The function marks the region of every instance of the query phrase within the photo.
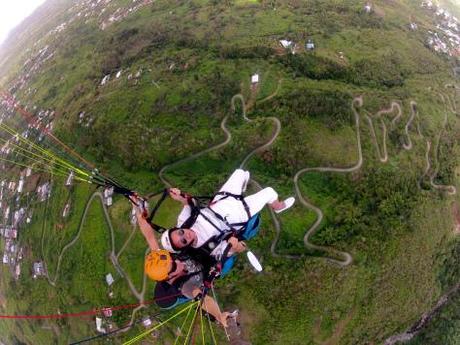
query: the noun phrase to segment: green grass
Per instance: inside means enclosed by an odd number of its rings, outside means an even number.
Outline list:
[[[351,252],[355,263],[342,270],[323,260],[324,253],[311,253],[304,249],[302,238],[317,216],[299,204],[281,217],[282,229],[276,252],[283,254],[303,254],[299,260],[271,257],[270,248],[275,235],[268,212],[264,212],[261,234],[249,244],[261,258],[265,272],[255,276],[242,257],[231,275],[217,284],[223,306],[240,306],[246,335],[255,344],[318,344],[330,339],[345,319],[337,344],[377,343],[409,326],[433,305],[446,287],[438,280],[442,258],[452,239],[451,198],[432,190],[425,177],[420,192],[416,185],[425,168],[426,138],[435,143],[444,118],[444,105],[438,99],[437,92],[454,94],[443,85],[451,79],[451,62],[425,48],[425,32],[436,24],[419,5],[407,1],[377,2],[375,14],[363,14],[362,5],[352,1],[192,1],[175,3],[159,0],[101,32],[97,20],[76,20],[62,36],[45,38],[34,50],[48,43],[56,54],[30,82],[35,94],[20,90],[16,95],[25,104],[56,109],[55,134],[104,171],[144,195],[161,190],[158,173],[162,167],[223,141],[220,123],[230,112],[230,99],[238,92],[250,99],[250,74],[259,73],[261,78],[255,104],[247,116],[255,121],[244,123],[239,112],[227,121],[233,137],[230,145],[168,170],[165,175],[181,189],[198,194],[212,194],[251,150],[267,142],[274,129],[269,116],[279,117],[283,129],[271,148],[251,158],[246,166],[263,186],[273,186],[284,197],[293,194],[292,176],[302,167],[350,167],[357,162],[356,136],[351,102],[354,97],[363,95],[364,109],[373,115],[396,99],[402,103],[403,119],[388,136],[389,161],[383,165],[378,159],[368,126],[361,115],[361,137],[365,164],[353,174],[307,173],[301,176],[301,192],[324,211],[325,220],[311,241]],[[20,241],[27,248],[21,280],[13,282],[6,267],[1,267],[0,290],[9,300],[2,314],[49,313],[86,310],[97,306],[137,303],[123,278],[119,276],[108,257],[111,248],[110,235],[99,200],[94,200],[78,241],[65,253],[56,289],[44,279],[32,280],[29,273],[32,262],[43,257],[53,278],[59,253],[76,235],[86,201],[93,190],[88,186],[76,186],[69,191],[60,179],[55,179],[51,201],[34,205],[34,222],[22,230]],[[94,333],[94,320],[69,320],[51,322],[0,322],[0,340],[9,343],[66,343]],[[131,206],[123,197],[116,197],[109,211],[115,232],[115,249],[122,267],[138,291],[142,288],[144,256],[147,246],[140,232],[128,223]],[[27,55],[25,48],[68,17],[67,2],[57,6],[53,18],[37,15],[26,35],[26,25],[1,59],[3,88],[19,73]],[[430,153],[431,163],[440,162],[437,182],[458,184],[457,167],[459,122],[454,114],[449,114],[449,123],[438,154]],[[318,49],[287,56],[275,56],[274,51],[280,38],[292,39],[302,47],[308,38],[313,38]],[[412,99],[417,102],[422,139],[413,125],[410,132],[414,147],[410,152],[401,148]],[[157,223],[172,227],[181,205],[167,200],[157,215]],[[104,277],[109,272],[115,276],[114,299],[109,299]],[[78,124],[78,115],[82,111],[95,120],[91,128]],[[407,30],[410,12],[422,28],[415,32]],[[107,14],[132,3],[122,0],[110,3]],[[66,201],[71,199],[72,211],[67,220],[60,217]],[[123,311],[114,318],[121,325],[128,320],[131,312]],[[129,338],[143,331],[139,326],[113,342]],[[112,80],[104,88],[99,85],[104,74],[111,73]],[[136,81],[126,77],[142,68],[142,76]],[[375,128],[380,146],[384,138],[377,122]],[[152,297],[153,283],[148,282],[146,300]],[[423,335],[421,341],[438,336],[435,331]],[[265,102],[260,102],[275,92],[283,79],[276,96]],[[141,311],[142,316],[156,311],[154,307]],[[125,71],[120,79],[113,78],[118,69]],[[443,315],[454,316],[451,305]],[[12,180],[17,172],[4,173]],[[344,52],[345,60],[339,59],[338,52]]]

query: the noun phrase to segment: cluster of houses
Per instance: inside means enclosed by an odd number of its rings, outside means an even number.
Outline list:
[[[108,187],[106,188],[105,188],[103,192],[104,204],[109,207],[110,206],[112,206],[113,202],[114,187]]]
[[[105,30],[107,27],[116,22],[118,22],[122,20],[133,13],[137,12],[141,8],[150,4],[153,3],[153,0],[133,0],[132,2],[132,6],[127,7],[123,8],[119,8],[112,14],[106,19],[101,22],[100,27],[101,30]]]
[[[421,7],[425,9],[431,13],[436,22],[436,31],[428,31],[428,37],[426,43],[430,48],[437,52],[446,54],[450,56],[460,56],[460,24],[457,18],[448,11],[432,1],[428,0],[421,3]]]
[[[17,279],[21,276],[21,262],[23,258],[24,248],[20,246],[18,238],[25,225],[31,223],[33,212],[31,205],[32,201],[37,201],[42,202],[50,198],[52,187],[50,182],[38,183],[40,178],[37,174],[32,174],[32,167],[27,167],[12,175],[10,169],[10,165],[3,163],[0,167],[0,171],[5,172],[2,175],[9,178],[0,181],[0,237],[3,251],[0,254],[2,257],[2,264],[9,266],[14,278]],[[9,139],[3,138],[2,145],[0,149],[0,157],[4,159],[15,161],[19,158],[18,153],[20,145],[19,134],[13,134]],[[39,111],[36,116],[36,121],[34,125],[30,125],[21,135],[26,138],[32,135],[32,131],[38,128],[38,123],[47,124],[43,127],[50,131],[52,130],[52,121],[48,120],[54,116],[54,111]],[[0,106],[0,121],[7,119],[15,113],[14,109],[18,102],[12,97],[6,99],[2,99]],[[32,267],[33,277],[35,278],[45,274],[44,264],[40,262],[35,262]],[[38,132],[34,132],[35,136],[38,137]]]
[[[111,74],[108,74],[104,76],[100,82],[99,86],[105,86],[111,80],[115,80],[120,79],[123,74],[127,74],[127,77],[126,77],[128,81],[132,81],[135,85],[139,82],[139,78],[142,76],[143,70],[144,69],[140,68],[134,73],[134,72],[127,73],[130,71],[125,71],[121,69],[116,72],[114,77],[112,78]]]
[[[130,0],[130,4],[122,7],[112,6],[112,0],[79,0],[68,11],[73,14],[66,22],[61,23],[51,30],[49,31],[47,35],[52,35],[63,31],[75,21],[78,20],[84,20],[86,25],[93,20],[97,20],[100,29],[104,30],[112,24],[120,21],[124,19],[128,16],[136,12],[143,7],[153,3],[153,0]]]
[[[298,53],[301,49],[301,45],[290,40],[286,39],[281,39],[283,40],[279,40],[279,45],[280,43],[281,47],[288,51],[292,54],[294,54]],[[306,51],[311,51],[315,49],[315,44],[312,39],[309,39],[305,42],[304,47]]]
[[[19,245],[18,238],[21,229],[32,220],[33,211],[29,205],[25,205],[24,200],[30,201],[33,198],[40,201],[43,201],[50,197],[51,191],[51,184],[46,182],[36,187],[34,193],[23,193],[25,184],[28,177],[32,177],[30,167],[20,173],[19,181],[9,181],[4,180],[0,182],[0,236],[3,240],[3,244],[2,263],[9,266],[14,278],[18,279],[21,273],[21,262],[23,258],[23,252],[24,248]],[[33,271],[33,278],[43,275],[44,270],[38,266],[34,264]]]
[[[79,0],[68,10],[69,18],[65,21],[60,23],[55,27],[51,29],[39,40],[34,44],[34,48],[26,50],[30,55],[26,60],[23,65],[22,71],[10,85],[14,91],[21,90],[27,87],[28,82],[41,70],[44,64],[52,59],[55,55],[56,49],[59,44],[58,35],[63,34],[70,25],[74,22],[84,20],[86,25],[91,21],[96,20],[100,28],[103,30],[114,23],[119,22],[134,13],[153,2],[153,0],[132,0],[125,6],[120,6],[116,5],[110,0]],[[32,94],[38,91],[29,87],[25,90],[27,94]],[[121,70],[117,74],[118,79],[121,75]],[[101,84],[103,85],[108,81],[109,77]],[[135,74],[138,79],[141,72]],[[130,77],[134,78],[134,74]]]
[[[32,53],[30,57],[23,63],[22,72],[11,84],[11,89],[15,90],[21,90],[27,86],[29,80],[31,80],[41,69],[44,64],[51,59],[52,59],[55,54],[54,50],[49,46],[51,45],[47,45],[42,48]],[[32,93],[32,90],[28,88],[27,93]]]

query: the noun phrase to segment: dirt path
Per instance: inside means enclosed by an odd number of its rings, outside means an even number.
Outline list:
[[[87,215],[90,208],[94,200],[94,199],[98,198],[103,206],[104,217],[107,225],[109,227],[110,233],[111,248],[110,257],[112,263],[122,277],[124,277],[127,281],[133,294],[139,299],[140,295],[135,288],[129,278],[125,273],[119,264],[117,257],[115,253],[115,246],[114,231],[113,227],[107,208],[104,203],[103,195],[99,192],[94,192],[88,200],[85,207],[83,214],[80,220],[78,231],[74,238],[66,245],[63,248],[59,256],[55,275],[54,279],[51,279],[48,274],[47,278],[49,282],[52,286],[56,286],[56,283],[59,277],[61,263],[63,258],[65,254],[72,246],[76,244],[79,239],[86,221]]]
[[[357,160],[354,164],[348,167],[309,167],[299,170],[293,178],[294,187],[298,199],[302,205],[316,213],[317,218],[313,225],[305,231],[304,244],[306,248],[327,253],[330,256],[325,259],[341,266],[349,266],[353,260],[351,254],[328,247],[315,245],[309,240],[319,228],[324,217],[322,210],[310,202],[302,195],[299,185],[299,180],[303,174],[310,172],[320,172],[351,173],[360,169],[363,163],[362,147],[360,129],[360,120],[362,115],[370,128],[371,138],[380,162],[387,163],[388,159],[387,139],[389,131],[383,119],[392,114],[390,131],[394,129],[403,116],[401,105],[396,101],[392,101],[389,108],[383,108],[373,115],[365,111],[364,115],[359,114],[358,108],[363,108],[363,96],[358,96],[353,99],[351,106],[354,117],[354,122],[356,134]],[[427,147],[426,159],[427,165],[423,177],[428,176],[430,180],[430,184],[434,189],[445,191],[450,195],[456,194],[456,187],[448,185],[441,185],[434,182],[438,172],[437,155],[440,141],[447,123],[447,109],[443,126],[437,137],[435,153],[435,168],[432,169],[430,157],[431,141],[426,139]],[[221,123],[221,128],[225,135],[225,140],[221,143],[205,150],[163,167],[160,171],[160,178],[166,186],[171,186],[164,176],[165,172],[172,167],[192,160],[212,151],[223,147],[231,141],[231,134],[226,125],[228,114]],[[405,140],[401,147],[406,150],[411,150],[413,146],[410,131],[414,125],[419,138],[423,138],[418,121],[414,124],[418,117],[416,102],[410,101],[411,113],[404,126]],[[275,141],[281,130],[281,123],[277,117],[267,117],[266,119],[273,122],[275,129],[268,142],[252,150],[242,161],[239,168],[244,168],[254,155],[268,149]],[[243,119],[248,122],[253,121],[246,115],[255,104],[258,88],[252,88],[250,98],[246,103],[243,94],[234,95],[231,101],[232,111],[236,109],[236,101],[241,102]],[[276,248],[281,234],[281,225],[275,213],[271,211],[271,216],[276,234],[271,246],[271,252],[273,256],[291,258],[298,258],[300,255],[282,255],[277,253]],[[275,92],[259,102],[259,104],[269,100],[276,96],[281,86],[281,79]],[[381,132],[382,146],[379,143],[374,122],[378,121]],[[251,182],[258,190],[263,187],[252,177]],[[446,98],[439,93],[439,97],[447,107]],[[454,111],[453,106],[449,103],[452,111]],[[341,257],[340,261],[337,257]]]
[[[349,167],[342,168],[330,167],[321,167],[305,168],[298,171],[293,178],[296,194],[298,199],[302,205],[316,213],[317,217],[316,221],[306,232],[304,239],[304,245],[311,250],[317,250],[331,254],[335,256],[340,255],[344,260],[338,260],[331,257],[326,259],[331,262],[335,263],[343,267],[351,264],[353,260],[351,254],[333,249],[329,247],[320,246],[314,244],[309,241],[310,237],[314,235],[322,222],[324,215],[321,209],[317,207],[305,199],[303,196],[299,186],[299,179],[303,174],[314,171],[319,172],[327,172],[348,173],[353,172],[361,168],[363,161],[360,130],[360,116],[355,106],[362,107],[363,103],[363,99],[361,95],[353,99],[351,107],[354,115],[356,135],[357,151],[357,160],[355,164]]]
[[[97,197],[99,199],[103,208],[104,218],[108,227],[109,227],[110,233],[111,251],[109,256],[113,265],[122,278],[126,281],[131,292],[138,300],[141,305],[135,308],[132,313],[130,324],[134,323],[137,312],[144,307],[146,287],[146,277],[144,274],[142,289],[140,292],[135,287],[130,278],[123,269],[119,263],[118,259],[122,251],[132,238],[132,233],[129,237],[118,254],[116,254],[115,249],[114,229],[107,208],[104,203],[103,195],[99,192],[94,192],[87,201],[83,214],[81,218],[77,234],[67,245],[63,247],[59,256],[54,280],[50,278],[49,274],[46,275],[49,284],[55,287],[59,276],[61,263],[65,254],[72,246],[76,244],[79,239],[86,221],[87,215],[89,210],[93,202]],[[125,331],[130,330],[127,327]]]

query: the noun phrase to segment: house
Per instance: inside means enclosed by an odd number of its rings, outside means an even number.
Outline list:
[[[9,220],[8,219],[10,216],[10,207],[8,206],[5,211],[4,213],[3,211],[3,217],[5,220]]]
[[[0,227],[0,232],[3,236],[4,238],[9,239],[15,239],[17,238],[17,234],[18,232],[16,228],[12,226],[5,226],[1,228]]]
[[[24,208],[21,208],[21,209],[14,212],[13,219],[13,225],[14,227],[18,225],[22,220],[26,212]]]
[[[110,286],[114,283],[114,279],[111,273],[110,273],[106,275],[106,282],[108,286]]]
[[[279,41],[281,45],[284,49],[289,49],[292,54],[295,54],[298,48],[298,45],[292,41],[286,40],[281,40]]]
[[[16,182],[12,181],[10,183],[9,181],[8,188],[11,192],[14,192],[16,189]]]
[[[107,187],[106,189],[105,187],[103,194],[104,198],[104,202],[106,206],[112,206],[113,202],[113,198],[112,197],[114,192],[114,188],[112,187]]]
[[[23,177],[21,177],[18,184],[17,191],[18,193],[22,193],[23,191],[24,185],[24,181]]]
[[[315,45],[313,41],[311,40],[313,39],[309,39],[306,44],[305,46],[306,50],[313,50],[315,49]]]
[[[14,276],[15,279],[17,280],[20,276],[21,272],[21,268],[19,263],[17,263],[15,267]]]
[[[70,173],[67,178],[65,184],[65,186],[69,187],[73,185],[72,184],[74,179],[75,174],[74,171],[70,171]]]
[[[371,13],[372,11],[372,6],[370,2],[367,2],[364,7],[364,11],[367,13]]]
[[[133,206],[130,217],[130,222],[134,227],[137,223],[136,210],[136,208],[133,204]]]
[[[259,81],[259,74],[255,74],[251,76],[251,83],[254,84],[258,83]]]
[[[146,318],[145,316],[142,320],[142,323],[145,328],[147,328],[151,326],[152,324],[152,320],[147,316]]]
[[[116,73],[116,77],[117,79],[121,77],[120,76],[122,75],[122,70],[120,70]]]
[[[78,122],[78,123],[82,123],[83,120],[85,116],[85,111],[83,111],[79,113]]]
[[[433,7],[433,2],[430,0],[426,1],[423,1],[421,6],[424,7],[426,7],[428,9],[432,9]]]
[[[99,333],[106,333],[106,329],[102,327],[102,318],[96,317],[95,322],[96,320],[96,328]]]
[[[292,47],[293,46],[293,42],[288,40],[281,40],[279,41],[283,48],[287,49]]]
[[[105,76],[104,76],[100,84],[102,86],[104,86],[110,79],[110,74],[109,74]]]
[[[69,215],[70,211],[70,202],[68,202],[65,206],[63,210],[62,217],[65,218]]]
[[[106,198],[111,197],[113,195],[114,191],[114,187],[108,187],[106,189],[105,187],[103,194],[105,199]]]
[[[45,275],[46,273],[44,265],[45,264],[41,261],[37,261],[33,263],[33,279],[36,279],[37,277]]]
[[[410,25],[410,29],[414,31],[415,31],[419,28],[418,27],[417,23],[413,22],[411,22]]]
[[[113,205],[113,199],[112,197],[108,197],[106,200],[106,204],[105,202],[106,206],[107,206],[109,207]]]
[[[39,200],[42,202],[48,199],[51,194],[51,187],[49,182],[45,182],[44,184],[38,187],[37,192],[39,196]]]

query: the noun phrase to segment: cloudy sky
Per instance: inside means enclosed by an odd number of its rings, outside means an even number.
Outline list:
[[[44,0],[0,0],[0,44],[7,38],[8,32],[20,23],[24,19],[29,15],[40,5],[46,1]]]

